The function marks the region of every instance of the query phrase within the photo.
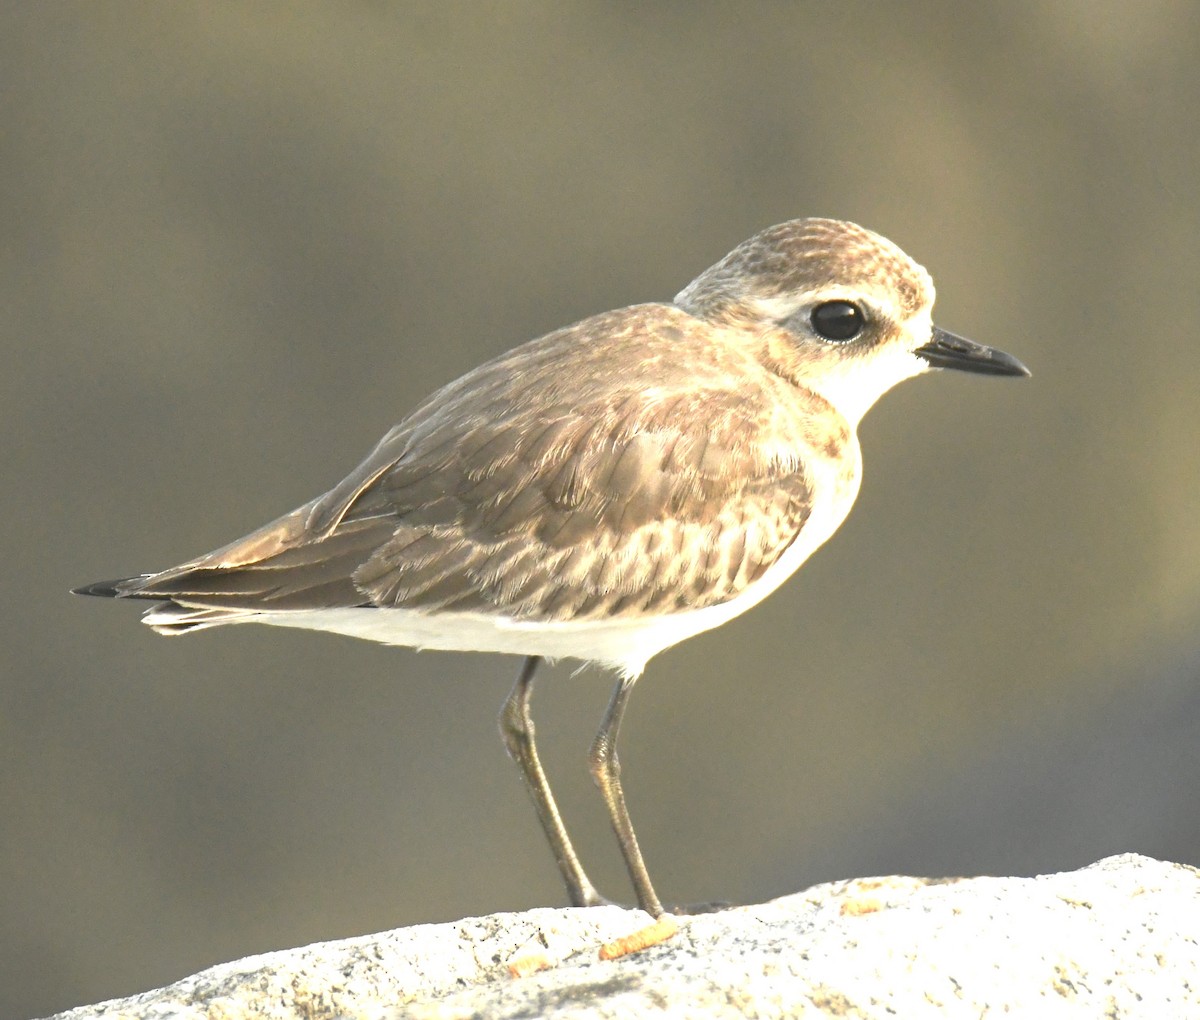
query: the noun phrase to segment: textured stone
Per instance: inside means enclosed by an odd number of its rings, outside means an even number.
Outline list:
[[[1007,1013],[1048,1019],[1074,1017],[1154,1018],[1200,1016],[1200,871],[1126,854],[1075,872],[1031,878],[922,879],[894,877],[832,883],[770,902],[680,920],[679,931],[666,942],[616,960],[600,960],[600,945],[636,932],[650,922],[646,914],[617,907],[537,910],[422,926],[257,956],[207,970],[161,990],[59,1014],[57,1019],[202,1020],[330,1020],[343,1017],[430,1020],[467,1018],[754,1017],[976,1017]]]

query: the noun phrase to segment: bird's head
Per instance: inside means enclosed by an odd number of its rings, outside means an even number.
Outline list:
[[[680,308],[712,324],[744,332],[773,370],[830,401],[854,425],[882,394],[899,382],[933,368],[953,368],[995,375],[1029,375],[1028,370],[1015,357],[946,332],[932,325],[935,286],[928,272],[888,239],[849,222],[811,218],[786,222],[769,228],[748,239],[689,284],[674,300]]]

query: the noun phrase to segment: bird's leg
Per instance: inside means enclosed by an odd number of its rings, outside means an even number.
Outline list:
[[[573,906],[591,906],[609,903],[598,892],[585,873],[568,835],[537,752],[535,741],[535,730],[530,711],[534,675],[541,660],[541,656],[527,656],[512,690],[502,708],[499,720],[500,730],[509,754],[520,767],[525,784],[532,798],[542,827],[552,849]]]
[[[620,781],[620,767],[616,746],[622,715],[634,682],[633,678],[624,678],[618,682],[590,751],[589,764],[594,779],[604,798],[614,830],[641,908],[654,917],[659,919],[665,912],[652,886],[627,809]]]

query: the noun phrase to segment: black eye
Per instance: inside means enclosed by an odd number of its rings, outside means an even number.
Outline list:
[[[811,314],[810,321],[813,328],[818,335],[827,340],[841,342],[853,339],[863,330],[865,323],[865,316],[857,305],[845,301],[836,300],[823,303],[814,308]]]

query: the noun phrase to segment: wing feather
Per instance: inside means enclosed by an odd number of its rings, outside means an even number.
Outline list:
[[[731,344],[713,344],[682,310],[653,304],[607,313],[517,349],[444,388],[388,433],[357,469],[329,493],[221,550],[160,574],[128,581],[121,594],[217,609],[288,609],[369,606],[464,610],[528,620],[564,620],[670,612],[713,605],[733,598],[756,580],[791,544],[812,511],[813,491],[803,463],[813,451],[813,417],[829,407],[805,407],[805,398]]]
[[[519,423],[503,422],[479,449],[516,452],[503,458],[504,470],[477,480],[473,461],[447,463],[437,475],[414,476],[403,461],[377,480],[395,514],[395,531],[355,573],[355,583],[378,605],[491,612],[515,618],[553,620],[630,615],[712,605],[733,598],[777,560],[801,529],[811,510],[811,487],[799,460],[778,461],[752,440],[760,423],[747,420],[748,404],[741,393],[714,391],[695,395],[687,419],[626,403],[624,419],[611,414],[611,405],[577,408],[549,429],[523,429]],[[425,511],[443,492],[456,512],[434,521]],[[415,547],[440,549],[440,556],[414,555]],[[687,433],[700,420],[708,426],[699,438]],[[527,443],[542,444],[542,456],[531,456]],[[543,443],[550,430],[557,439],[551,447]]]

